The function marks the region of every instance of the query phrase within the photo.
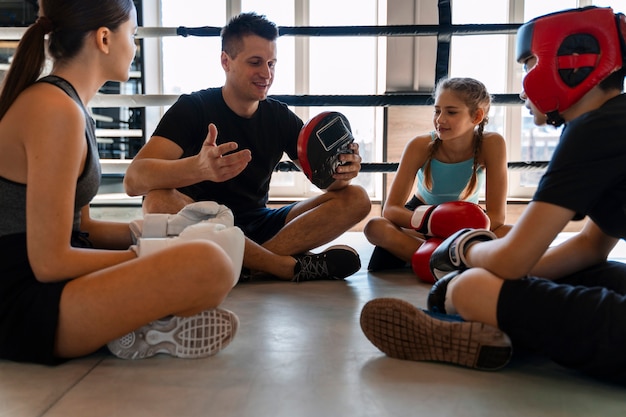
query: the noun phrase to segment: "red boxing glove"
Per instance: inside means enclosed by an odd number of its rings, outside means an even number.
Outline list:
[[[445,238],[464,228],[483,229],[489,229],[490,225],[490,219],[479,205],[465,201],[453,201],[435,205],[423,205],[416,208],[411,219],[411,227],[426,236],[433,236]]]
[[[412,257],[412,268],[414,272],[420,280],[426,283],[432,284],[437,281],[437,280],[431,271],[430,264],[430,258],[435,249],[442,243],[443,239],[434,237],[425,241],[415,252]]]

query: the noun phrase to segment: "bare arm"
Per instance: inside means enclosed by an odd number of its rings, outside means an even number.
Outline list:
[[[89,233],[89,240],[93,243],[95,248],[124,250],[129,248],[132,243],[130,228],[128,223],[97,220],[90,217],[89,207],[85,206],[81,212],[81,231]]]
[[[223,182],[236,176],[244,170],[251,158],[250,150],[242,150],[235,152],[238,145],[233,141],[216,146],[217,129],[211,124],[201,150],[197,155],[181,158],[183,151],[177,144],[167,138],[156,136],[152,137],[133,159],[126,172],[124,182],[126,192],[132,196],[145,195],[150,191],[160,189],[171,189],[186,186],[204,181]]]
[[[534,269],[555,238],[572,218],[574,213],[568,209],[544,202],[531,202],[518,221],[512,228],[508,234],[500,239],[473,245],[467,250],[466,257],[470,266],[485,268],[503,279],[515,279],[526,276]],[[544,271],[548,268],[558,268],[556,262],[548,260],[541,264]],[[581,255],[571,250],[567,256],[575,257]]]
[[[416,175],[418,171],[426,161],[428,149],[428,144],[431,140],[430,135],[423,135],[415,138],[408,142],[403,152],[398,169],[392,182],[388,196],[383,209],[383,216],[395,224],[400,227],[409,228],[413,212],[405,208],[405,204],[412,192],[415,183]]]
[[[500,238],[507,233],[498,233],[506,229],[504,226],[506,219],[506,203],[508,187],[508,173],[506,147],[504,138],[500,134],[490,132],[485,134],[481,155],[486,171],[486,211],[490,220],[491,228]]]
[[[619,240],[603,233],[593,221],[588,220],[582,230],[569,239],[556,246],[549,248],[532,270],[531,275],[537,276],[549,279],[557,279],[583,269],[587,267],[607,260],[610,253]]]
[[[24,120],[39,120],[36,124],[22,124],[19,134],[24,145],[27,170],[26,174],[27,192],[26,217],[27,221],[27,249],[30,262],[37,279],[43,282],[56,281],[84,275],[136,257],[130,250],[118,251],[109,251],[75,248],[70,246],[70,236],[72,229],[76,183],[85,163],[87,148],[85,137],[85,120],[82,112],[75,103],[60,90],[50,87],[46,92],[42,87],[33,95],[11,109]]]

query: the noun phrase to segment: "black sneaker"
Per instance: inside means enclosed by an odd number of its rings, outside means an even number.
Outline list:
[[[334,280],[343,279],[353,274],[359,270],[361,265],[359,255],[353,248],[344,245],[330,246],[324,251],[318,254],[308,254],[295,255],[296,263],[294,270],[294,277],[291,281],[328,280]]]
[[[248,268],[242,268],[238,281],[238,284],[243,283],[250,282],[252,277],[252,271]]]
[[[366,303],[361,312],[360,323],[365,336],[379,349],[390,357],[406,360],[444,362],[482,370],[496,370],[505,366],[510,360],[512,353],[512,346],[509,337],[497,328],[482,323],[464,321],[458,316],[443,315],[422,310],[403,300],[388,298],[379,298]]]
[[[383,270],[404,268],[409,266],[409,263],[397,257],[385,249],[379,246],[375,246],[370,259],[367,269],[370,271],[379,271]]]

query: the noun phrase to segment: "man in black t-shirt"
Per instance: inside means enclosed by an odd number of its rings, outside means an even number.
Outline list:
[[[235,17],[223,28],[221,61],[226,77],[225,86],[182,95],[163,117],[151,138],[130,164],[124,182],[128,195],[144,195],[144,213],[176,213],[188,204],[201,201],[213,201],[232,209],[235,225],[241,228],[246,236],[244,267],[251,271],[259,271],[287,280],[342,279],[356,272],[361,267],[357,252],[345,245],[333,246],[318,254],[308,252],[338,237],[369,214],[371,205],[367,192],[361,187],[349,183],[359,173],[361,160],[356,143],[351,145],[352,152],[340,155],[341,164],[336,170],[333,183],[320,195],[276,209],[267,208],[270,180],[275,168],[285,153],[298,165],[297,141],[303,122],[286,105],[266,96],[273,81],[276,62],[277,27],[262,16],[252,13],[244,13]]]
[[[560,364],[598,378],[626,383],[626,263],[606,261],[618,241],[626,236],[626,95],[622,93],[626,68],[626,18],[608,8],[591,7],[565,11],[540,17],[525,24],[518,31],[517,58],[527,71],[521,96],[537,122],[547,122],[556,126],[565,123],[558,145],[534,196],[519,220],[505,237],[493,240],[488,231],[467,229],[442,242],[430,259],[431,271],[451,271],[435,283],[428,297],[428,312],[401,300],[389,299],[372,300],[362,309],[361,326],[367,337],[381,350],[391,356],[405,359],[443,361],[480,369],[499,369],[507,364],[512,354],[512,346],[530,349],[545,355]],[[582,231],[557,246],[550,246],[569,221],[587,219]]]

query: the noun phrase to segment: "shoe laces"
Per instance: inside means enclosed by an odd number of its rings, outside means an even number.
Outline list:
[[[296,274],[295,273],[294,281],[298,282],[301,280],[311,280],[329,276],[328,266],[324,254],[318,254],[314,255],[306,255],[296,258],[297,262],[300,267]]]

